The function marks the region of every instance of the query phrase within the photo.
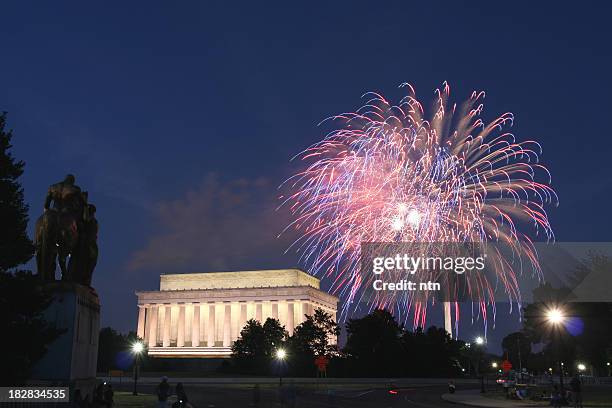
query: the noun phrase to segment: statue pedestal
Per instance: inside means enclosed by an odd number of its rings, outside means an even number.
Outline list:
[[[33,370],[30,383],[35,384],[48,384],[70,386],[71,395],[77,389],[81,390],[82,396],[91,398],[95,386],[100,318],[100,305],[98,296],[92,288],[74,283],[57,281],[49,283],[47,287],[52,295],[52,300],[45,312],[44,317],[47,322],[66,331],[49,345],[47,353],[36,365]]]

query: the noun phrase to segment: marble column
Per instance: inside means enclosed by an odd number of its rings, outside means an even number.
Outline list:
[[[215,345],[215,338],[216,334],[215,327],[215,304],[211,302],[208,306],[209,319],[208,320],[208,330],[207,346],[210,347],[214,347]]]
[[[263,318],[263,305],[261,302],[257,302],[255,306],[256,311],[255,312],[255,319],[262,323],[263,324],[264,323]]]
[[[151,323],[152,317],[151,319],[152,314],[150,305],[145,305],[145,326],[144,337],[143,337],[145,344],[148,344],[148,342],[150,335],[150,329]]]
[[[292,302],[288,302],[287,305],[287,330],[289,334],[289,335],[293,335],[294,328],[295,324],[295,322],[294,315],[295,317],[294,308],[294,303]]]
[[[240,302],[240,307],[239,324],[237,337],[241,336],[240,335],[241,330],[243,329],[246,324],[247,318],[247,304],[246,302],[242,302],[241,304]]]
[[[303,302],[296,300],[294,303],[294,314],[295,318],[294,325],[296,326],[303,322],[304,318],[303,311]]]
[[[163,334],[162,347],[170,347],[171,319],[171,304],[166,304],[163,308],[162,316],[163,316],[162,322],[163,326],[162,327]]]
[[[137,335],[139,338],[144,339],[145,335],[145,316],[146,310],[144,306],[145,305],[138,305],[138,318]]]
[[[198,347],[200,342],[200,304],[197,303],[193,303],[193,311],[192,326],[192,330],[191,343],[192,347]]]
[[[311,303],[309,303],[308,307],[309,313],[307,314],[314,316],[316,309],[317,308],[315,304]]]
[[[273,319],[279,319],[278,306],[278,302],[272,302],[271,308],[272,316]]]
[[[177,347],[184,347],[185,339],[185,314],[186,316],[185,309],[185,304],[180,304],[179,306],[179,310],[177,326]]]
[[[149,347],[156,347],[157,343],[157,331],[158,311],[158,307],[157,305],[153,305],[149,309],[151,313],[151,319],[149,337],[149,344],[148,342]]]
[[[223,347],[230,347],[231,343],[231,303],[226,303],[224,309],[224,313],[223,336]]]

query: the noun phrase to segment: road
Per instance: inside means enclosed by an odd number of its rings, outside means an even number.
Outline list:
[[[284,384],[282,396],[278,385],[260,385],[260,402],[258,408],[363,408],[368,407],[385,408],[408,407],[421,408],[458,407],[454,404],[447,403],[439,397],[446,391],[446,386],[417,384],[413,386],[407,385],[391,389],[377,385],[369,386],[364,384],[356,385],[296,385]],[[192,384],[184,386],[190,401],[196,408],[224,408],[255,407],[254,400],[254,385],[213,385]],[[140,392],[154,393],[154,385],[140,385]],[[126,391],[131,388],[125,385],[118,388]],[[292,399],[296,401],[292,406]]]

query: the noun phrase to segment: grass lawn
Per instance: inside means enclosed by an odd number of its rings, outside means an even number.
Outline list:
[[[157,400],[155,396],[151,394],[144,394],[140,393],[136,396],[133,396],[131,392],[125,392],[119,391],[114,393],[114,397],[115,407],[120,408],[138,408],[142,407],[144,408],[155,407],[157,404]]]

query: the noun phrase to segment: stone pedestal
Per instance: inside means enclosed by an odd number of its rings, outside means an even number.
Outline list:
[[[52,301],[45,312],[44,317],[47,322],[65,331],[52,343],[48,347],[47,353],[36,365],[32,373],[32,383],[61,385],[67,385],[71,387],[71,393],[80,388],[82,395],[91,397],[95,386],[100,318],[100,305],[98,296],[93,289],[79,284],[63,282],[49,283],[48,288],[52,294]]]

